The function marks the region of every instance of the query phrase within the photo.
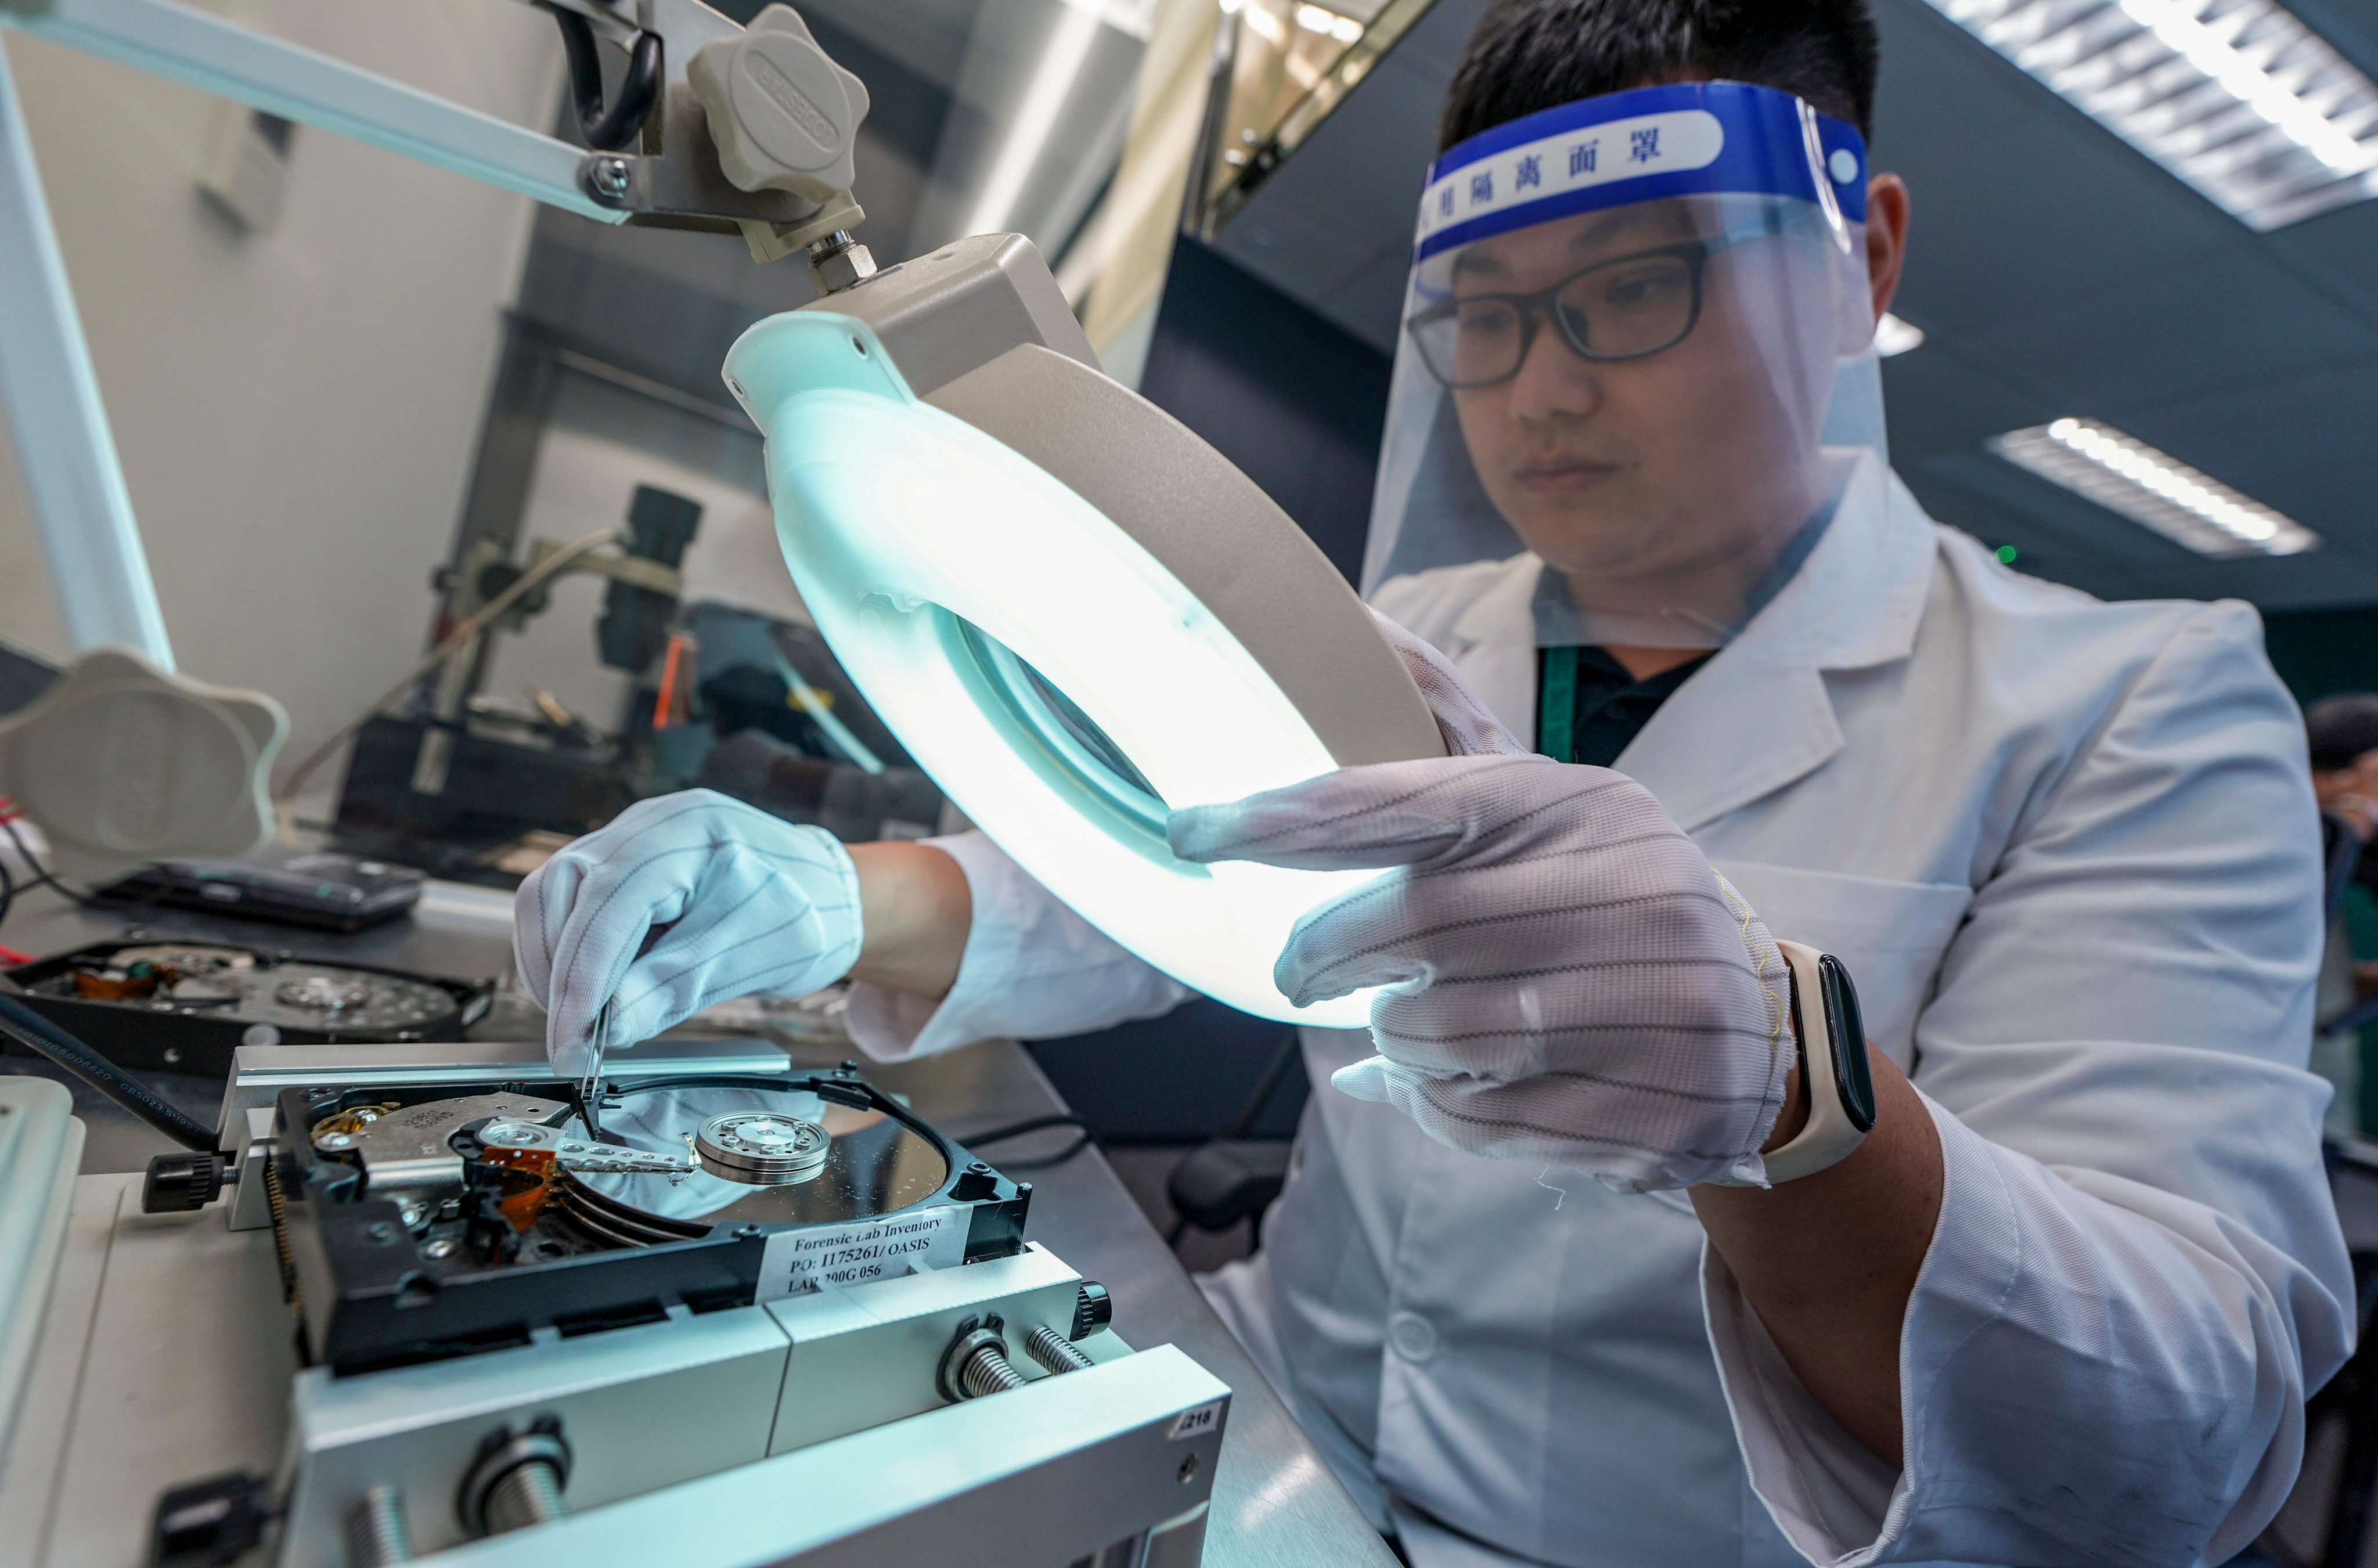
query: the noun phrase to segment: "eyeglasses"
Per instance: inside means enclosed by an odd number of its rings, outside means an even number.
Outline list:
[[[1415,313],[1404,323],[1430,375],[1450,389],[1471,389],[1497,384],[1517,375],[1532,347],[1539,317],[1552,320],[1568,349],[1588,361],[1621,361],[1645,357],[1674,346],[1692,331],[1702,307],[1704,269],[1710,257],[1740,244],[1781,232],[1771,223],[1640,252],[1591,265],[1541,291],[1528,293],[1493,293],[1449,298]]]

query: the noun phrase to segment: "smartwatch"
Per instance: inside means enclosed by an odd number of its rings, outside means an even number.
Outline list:
[[[1800,1084],[1808,1107],[1805,1125],[1789,1142],[1762,1156],[1770,1184],[1781,1184],[1828,1168],[1852,1154],[1876,1122],[1876,1100],[1868,1060],[1866,1035],[1855,987],[1845,967],[1832,955],[1798,942],[1778,941],[1791,972],[1791,1018],[1800,1048]]]

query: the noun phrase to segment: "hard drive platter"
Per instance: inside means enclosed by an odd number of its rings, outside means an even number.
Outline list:
[[[0,971],[20,999],[119,1065],[146,1070],[227,1075],[242,1044],[385,1043],[461,1039],[490,1009],[493,980],[453,980],[362,964],[312,961],[286,952],[205,941],[128,940],[96,943]]]
[[[573,1172],[554,1197],[565,1225],[626,1245],[697,1238],[724,1224],[804,1225],[844,1223],[891,1214],[933,1198],[950,1179],[950,1165],[936,1143],[883,1109],[826,1102],[813,1093],[686,1089],[660,1095],[638,1094],[612,1097],[618,1107],[599,1112],[604,1131],[626,1143],[655,1153],[682,1154],[704,1124],[742,1112],[764,1112],[815,1123],[828,1141],[824,1160],[806,1176],[786,1183],[759,1185],[699,1170],[689,1174]]]

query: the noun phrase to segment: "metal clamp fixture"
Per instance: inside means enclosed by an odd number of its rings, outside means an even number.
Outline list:
[[[567,1516],[568,1508],[563,1496],[573,1457],[557,1418],[546,1417],[517,1434],[506,1427],[490,1435],[464,1478],[457,1499],[457,1511],[466,1529],[474,1537],[499,1534],[546,1523]]]
[[[790,6],[769,6],[745,29],[695,0],[643,0],[639,26],[663,39],[658,96],[643,126],[642,148],[619,158],[616,171],[593,158],[584,175],[597,202],[630,213],[631,223],[740,232],[756,261],[765,262],[804,248],[814,251],[862,221],[864,212],[850,193],[855,135],[870,106],[864,83],[831,60]],[[874,270],[867,260],[859,278]]]
[[[624,207],[631,189],[631,173],[627,159],[612,154],[592,154],[582,163],[581,177],[585,189],[592,197],[608,207]]]
[[[874,275],[878,269],[867,245],[857,243],[846,229],[838,229],[808,245],[811,281],[822,295],[841,292]]]

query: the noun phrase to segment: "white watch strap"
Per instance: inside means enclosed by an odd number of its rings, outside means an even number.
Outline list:
[[[1803,1090],[1809,1108],[1806,1124],[1786,1144],[1763,1155],[1770,1184],[1792,1180],[1832,1167],[1856,1150],[1871,1126],[1873,1098],[1866,1066],[1864,1029],[1845,972],[1832,960],[1832,975],[1826,974],[1826,954],[1806,944],[1778,940],[1791,968],[1794,984],[1794,1021],[1800,1038]]]

